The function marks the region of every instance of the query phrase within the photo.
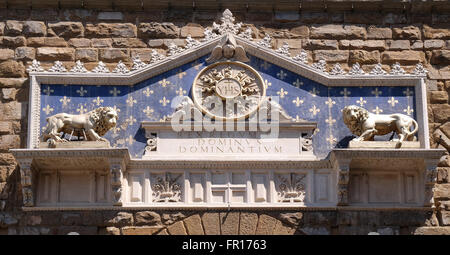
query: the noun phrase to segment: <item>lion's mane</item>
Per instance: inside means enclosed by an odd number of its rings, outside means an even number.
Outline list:
[[[365,109],[358,106],[352,105],[348,106],[346,106],[343,110],[343,121],[353,134],[360,136],[362,133],[362,124],[366,121],[369,116],[369,112]],[[348,112],[352,110],[354,110],[357,112],[357,116],[353,118],[349,119],[347,113]]]
[[[89,112],[88,115],[90,120],[93,125],[93,130],[100,136],[102,136],[106,134],[114,125],[108,122],[105,117],[107,113],[111,112],[111,111],[115,112],[115,110],[111,107],[100,107],[96,109]],[[116,116],[118,120],[118,116],[116,115]]]

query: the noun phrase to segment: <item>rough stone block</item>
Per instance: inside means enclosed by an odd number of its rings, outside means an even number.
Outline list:
[[[450,121],[450,105],[446,104],[434,104],[436,105],[431,105],[435,122],[440,123],[444,123],[448,121]]]
[[[435,185],[434,194],[434,198],[438,200],[447,200],[450,196],[450,183],[444,183],[442,184],[437,184]]]
[[[152,235],[160,231],[161,231],[162,227],[136,227],[128,226],[130,227],[125,227],[121,228],[121,231],[123,235]]]
[[[220,235],[220,224],[219,213],[207,212],[205,212],[202,216],[202,220],[204,228],[205,234],[208,235]]]
[[[83,62],[94,62],[98,61],[98,49],[88,48],[77,48],[75,52],[75,60],[79,60]]]
[[[12,122],[8,121],[0,121],[0,134],[12,134],[13,132],[12,126]],[[3,182],[7,180],[5,179],[0,178],[0,182]],[[6,171],[4,171],[5,173],[6,175]]]
[[[6,22],[5,31],[5,35],[16,36],[16,35],[20,35],[22,32],[23,26],[23,22],[15,20],[7,20]]]
[[[387,44],[389,48],[389,50],[409,50],[410,48],[410,41],[408,40],[387,40]]]
[[[299,212],[294,212],[290,213],[288,212],[286,213],[280,213],[279,219],[283,222],[289,225],[296,226],[300,225],[302,221],[303,217],[303,213]]]
[[[27,45],[26,44],[26,40],[25,37],[21,36],[14,37],[8,36],[4,36],[2,37],[1,38],[1,46],[8,48],[14,48]]]
[[[309,36],[309,31],[310,31],[308,26],[303,26],[305,25],[301,26],[294,27],[290,29],[290,33],[292,33],[294,37],[301,38],[308,38]]]
[[[2,61],[14,58],[14,50],[8,49],[0,49],[0,60]]]
[[[16,97],[18,90],[14,88],[3,88],[2,91],[2,98],[8,101],[17,99],[16,98]]]
[[[423,33],[425,38],[430,39],[450,39],[450,28],[432,27],[431,27],[428,25],[423,25]]]
[[[75,49],[71,48],[62,48],[46,47],[42,47],[37,49],[36,57],[38,60],[47,61],[70,61],[74,60],[75,53]]]
[[[430,91],[430,102],[433,104],[443,104],[448,103],[448,93],[445,91]]]
[[[450,137],[450,122],[446,122],[446,123],[442,125],[439,127],[444,134],[448,137]]]
[[[63,213],[61,219],[61,224],[64,225],[68,226],[81,225],[82,223],[82,219],[81,214],[77,213]]]
[[[387,27],[381,27],[369,26],[367,29],[367,38],[370,39],[391,39],[392,37],[392,32],[391,28]]]
[[[35,59],[36,54],[36,50],[34,48],[30,47],[19,47],[15,49],[15,54],[14,58],[17,60],[27,61],[31,61]],[[1,56],[1,52],[0,54]]]
[[[5,29],[5,23],[4,22],[0,22],[0,35],[4,35]]]
[[[91,38],[91,43],[92,47],[99,48],[111,48],[112,46],[112,39],[108,38],[93,38],[92,40]]]
[[[23,27],[23,34],[28,37],[35,36],[46,36],[47,32],[47,29],[45,23],[40,21],[25,21]]]
[[[393,33],[393,39],[403,39],[414,40],[421,39],[421,32],[419,28],[415,26],[407,26],[405,27],[395,27],[392,29]]]
[[[85,29],[85,36],[93,38],[98,37],[118,37],[131,38],[136,37],[136,25],[129,23],[101,23],[97,24],[87,23]]]
[[[183,221],[179,221],[167,227],[167,229],[170,235],[187,235],[187,233],[183,223]]]
[[[411,49],[414,50],[423,50],[423,48],[424,46],[422,41],[418,40],[416,41],[414,41],[411,45]]]
[[[142,212],[137,212],[135,215],[135,222],[137,226],[141,226],[144,225],[149,226],[153,226],[162,225],[161,220],[161,218],[159,214],[155,212],[151,211],[144,211]]]
[[[425,40],[424,43],[424,48],[427,50],[431,50],[440,49],[444,47],[445,46],[445,42],[442,40]]]
[[[49,23],[48,25],[49,27],[57,36],[66,38],[70,38],[83,37],[84,35],[85,30],[82,23],[80,22],[71,22],[65,21],[63,22]]]
[[[430,62],[431,64],[440,65],[449,65],[450,63],[450,50],[433,50]]]
[[[416,228],[413,233],[415,235],[450,235],[450,227],[418,227],[420,228]]]
[[[99,56],[100,60],[107,62],[119,62],[120,60],[125,61],[129,61],[130,57],[130,54],[128,49],[100,49],[100,51]]]
[[[204,232],[201,219],[199,215],[197,214],[196,214],[184,219],[184,221],[188,235],[204,235]]]
[[[352,64],[356,63],[363,64],[375,64],[380,62],[380,55],[379,51],[374,51],[368,52],[370,51],[357,50],[353,50],[349,52],[349,63]]]
[[[366,40],[368,41],[360,40],[341,40],[339,44],[340,49],[355,49],[376,50],[384,50],[386,49],[386,45],[384,41],[385,40]]]
[[[272,235],[276,225],[278,221],[277,219],[271,216],[265,214],[261,214],[259,217],[259,219],[256,231],[256,235]]]
[[[169,225],[177,221],[179,221],[187,217],[186,216],[186,215],[180,212],[176,212],[178,213],[169,213],[171,214],[166,213],[162,214],[162,218],[163,224]]]
[[[25,75],[25,68],[22,62],[18,62],[13,60],[8,60],[1,63],[0,64],[0,77],[24,77]]]
[[[277,220],[272,234],[275,235],[292,235],[296,232],[296,228],[283,223],[282,221]]]
[[[4,152],[6,152],[10,149],[15,148],[20,148],[20,136],[18,135],[4,135],[0,136],[0,150]]]
[[[382,53],[381,56],[381,60],[383,64],[393,64],[397,62],[403,65],[412,65],[421,62],[423,63],[425,60],[425,56],[424,52],[405,50],[403,51],[387,51]]]
[[[343,62],[347,62],[347,61],[349,57],[349,52],[344,50],[316,50],[313,55],[314,61],[318,61],[322,59],[326,61],[328,63]]]
[[[133,216],[131,213],[123,212],[118,212],[114,218],[107,220],[107,225],[110,226],[114,226],[118,227],[125,226],[133,225],[134,219],[133,221]]]
[[[27,39],[27,45],[30,47],[67,47],[68,45],[64,38],[56,37],[31,37]]]
[[[239,212],[221,212],[220,214],[221,232],[222,235],[236,235],[238,234],[239,226]]]
[[[141,39],[135,38],[113,38],[112,41],[112,46],[118,48],[145,48],[146,46],[146,45]]]
[[[181,29],[180,36],[184,38],[188,36],[189,35],[191,35],[192,38],[200,38],[204,37],[204,28],[200,24],[192,23],[188,23],[187,25],[182,27]]]
[[[91,47],[91,41],[90,39],[82,38],[73,38],[69,40],[68,43],[71,47],[80,48],[87,48]]]
[[[148,45],[153,48],[156,48],[164,46],[164,40],[162,39],[152,39],[148,40]]]
[[[172,23],[162,23],[152,22],[150,23],[143,23],[139,24],[138,31],[138,36],[141,38],[146,38],[144,39],[153,38],[157,39],[160,38],[177,38],[180,32],[180,30],[177,26]]]
[[[446,226],[450,226],[450,211],[440,211],[440,214],[442,225]]]
[[[313,50],[337,50],[338,48],[338,44],[337,40],[308,40],[310,39],[303,41],[303,47],[304,49]]]
[[[239,235],[253,235],[255,234],[258,222],[258,215],[255,213],[241,212],[240,215],[240,220]]]

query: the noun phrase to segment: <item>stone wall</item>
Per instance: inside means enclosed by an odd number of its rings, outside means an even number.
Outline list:
[[[435,189],[435,209],[431,213],[430,220],[426,220],[415,211],[401,212],[402,218],[395,212],[362,211],[306,212],[300,213],[303,226],[299,231],[299,222],[288,226],[282,224],[282,212],[275,215],[258,212],[244,212],[196,213],[192,215],[181,212],[179,217],[149,212],[135,213],[124,212],[105,223],[101,219],[105,217],[103,212],[63,213],[44,214],[24,213],[20,208],[22,202],[19,170],[8,149],[25,147],[27,130],[28,86],[29,82],[26,67],[36,58],[46,70],[57,60],[62,61],[68,70],[79,60],[83,61],[88,70],[93,69],[99,61],[104,61],[111,70],[120,60],[131,68],[131,59],[138,54],[144,62],[148,62],[153,48],[164,54],[170,42],[182,47],[188,34],[195,38],[202,38],[204,29],[220,18],[222,11],[193,11],[189,10],[118,12],[112,13],[81,9],[26,9],[22,10],[0,9],[0,81],[1,93],[0,116],[0,233],[63,233],[72,228],[91,233],[162,233],[195,232],[218,233],[218,227],[211,222],[221,219],[225,222],[219,233],[234,233],[247,228],[247,221],[259,222],[256,229],[247,229],[251,232],[280,230],[289,233],[311,233],[315,231],[331,234],[340,233],[365,233],[387,227],[389,233],[409,234],[420,233],[448,233],[450,224],[450,156],[444,156],[439,164],[438,179]],[[450,81],[450,14],[433,12],[387,10],[374,12],[359,10],[323,10],[297,12],[256,12],[232,11],[237,20],[252,28],[255,40],[259,40],[267,33],[273,37],[274,47],[279,48],[285,40],[291,47],[292,56],[304,48],[309,54],[311,62],[324,58],[330,70],[332,64],[339,63],[348,71],[350,65],[359,62],[367,73],[377,63],[381,63],[386,71],[392,63],[399,62],[409,73],[419,61],[429,70],[427,83],[429,123],[432,148],[442,147],[450,151],[450,107],[449,103]],[[368,224],[371,214],[379,220],[392,219],[390,223]],[[148,227],[141,227],[140,218],[149,218],[156,222]],[[415,219],[414,223],[400,224],[405,217]],[[315,220],[314,224],[306,220],[309,216]],[[410,227],[430,226],[413,230]],[[233,225],[239,219],[240,227]],[[341,219],[346,219],[346,224],[341,224]]]

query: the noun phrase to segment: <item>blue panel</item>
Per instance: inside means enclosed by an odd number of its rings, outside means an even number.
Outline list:
[[[118,86],[42,85],[41,94],[41,127],[46,126],[46,117],[61,112],[76,114],[85,113],[100,106],[109,106],[117,108],[119,119],[117,127],[106,134],[105,138],[111,141],[112,146],[129,148],[132,157],[140,158],[143,154],[146,141],[143,130],[139,128],[142,121],[150,120],[157,121],[173,113],[172,102],[177,95],[190,95],[193,81],[198,72],[207,65],[205,56],[192,62],[132,86]],[[361,85],[361,87],[329,87],[325,86],[255,57],[250,56],[250,65],[257,70],[268,83],[267,96],[279,96],[279,102],[291,116],[318,122],[318,131],[313,140],[314,149],[317,156],[325,158],[331,149],[337,147],[346,147],[353,136],[342,121],[342,108],[352,104],[361,106],[373,113],[389,114],[394,113],[402,113],[415,117],[414,86],[408,87],[369,87]],[[389,135],[382,137],[376,137],[377,140],[387,140]]]

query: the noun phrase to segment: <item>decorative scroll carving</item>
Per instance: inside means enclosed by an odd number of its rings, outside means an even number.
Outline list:
[[[116,67],[112,72],[115,73],[125,74],[129,72],[129,71],[125,64],[121,61],[120,60]]]
[[[207,27],[204,31],[204,38],[200,41],[205,42],[206,42],[214,39],[219,36],[219,35],[215,33],[211,30],[208,28]]]
[[[179,174],[177,177],[172,177],[171,173],[166,172],[163,177],[159,176],[153,177],[154,184],[152,185],[153,197],[153,202],[181,202],[181,185],[176,181],[183,175]]]
[[[257,45],[267,48],[271,49],[270,48],[272,47],[271,44],[272,39],[269,34],[265,34],[265,37],[261,40],[257,42]]]
[[[287,42],[283,42],[283,45],[275,51],[278,53],[285,56],[290,57],[289,48],[290,50],[289,44]]]
[[[253,40],[252,35],[252,30],[249,26],[247,29],[239,34],[237,35],[240,37],[251,41]]]
[[[336,63],[333,67],[331,71],[330,72],[331,75],[344,75],[345,73],[345,71],[344,71],[339,63]]]
[[[96,67],[91,71],[94,73],[108,73],[110,72],[108,68],[106,66],[101,60]]]
[[[183,48],[181,48],[176,45],[172,42],[168,47],[169,52],[168,53],[167,55],[169,56],[173,56],[182,52],[183,50]]]
[[[237,34],[241,28],[242,24],[241,22],[236,24],[234,24],[235,19],[233,15],[229,9],[226,9],[223,13],[221,18],[222,24],[219,25],[214,22],[213,23],[213,31],[217,31],[219,34],[223,34],[228,33]]]
[[[398,135],[399,139],[394,139],[397,143],[396,147],[400,148],[403,141],[413,141],[416,139],[414,135],[418,130],[418,123],[412,118],[403,114],[392,114],[388,115],[380,114],[374,114],[369,112],[365,109],[354,105],[346,106],[343,110],[343,118],[344,122],[353,134],[360,136],[352,140],[356,141],[373,141],[375,135],[385,135],[394,132]],[[410,131],[411,127],[414,127],[413,131]]]
[[[374,66],[374,67],[370,72],[371,75],[385,75],[386,73],[387,72],[383,70],[381,65],[379,62],[378,64]]]
[[[277,187],[278,198],[278,202],[304,202],[306,191],[306,174],[299,174],[292,173],[284,175],[277,175],[279,180]]]
[[[153,151],[156,151],[157,149],[157,134],[155,133],[151,133],[149,137],[147,139],[147,145],[144,150],[145,150],[145,154],[143,155],[146,155]]]
[[[360,67],[359,63],[355,63],[352,67],[350,71],[349,72],[350,75],[363,75],[365,74],[364,70]]]
[[[393,75],[403,75],[405,74],[405,70],[402,68],[401,67],[399,63],[398,62],[393,65],[392,66],[390,74]]]
[[[150,63],[154,63],[162,60],[166,57],[165,56],[161,54],[157,51],[153,49],[151,54],[151,58]]]
[[[123,203],[122,190],[123,168],[122,164],[120,163],[112,163],[110,167],[111,183],[112,192],[113,198],[113,205],[116,206],[122,206]]]
[[[428,71],[425,69],[421,63],[418,63],[412,73],[412,74],[417,75],[427,75]]]
[[[41,66],[39,61],[35,60],[33,60],[31,65],[27,68],[27,70],[29,73],[32,72],[43,72],[44,70]]]
[[[85,73],[89,71],[85,68],[83,63],[79,60],[77,62],[76,60],[76,64],[70,71],[70,72],[81,73]]]
[[[90,141],[107,141],[106,139],[101,137],[112,128],[116,125],[118,118],[117,112],[111,107],[100,107],[85,114],[75,115],[64,113],[60,113],[47,118],[47,126],[46,126],[42,136],[42,141],[49,141],[50,145],[56,142],[61,142],[68,141],[63,138],[65,133],[77,136],[83,136]],[[63,131],[63,135],[59,134]]]
[[[213,50],[210,57],[205,61],[210,62],[211,62],[219,60],[222,58],[230,59],[233,58],[238,61],[244,62],[248,62],[249,60],[246,55],[244,48],[236,43],[234,36],[232,34],[228,33]]]
[[[52,67],[47,71],[52,72],[67,72],[67,69],[63,66],[62,62],[58,61],[56,61]]]
[[[313,63],[312,67],[322,72],[326,72],[326,61],[322,59],[320,60],[316,63]]]
[[[185,38],[186,44],[185,49],[190,49],[196,47],[196,46],[200,45],[200,42],[192,38],[191,35],[188,35],[186,39]]]
[[[132,59],[133,63],[133,65],[131,69],[133,71],[142,69],[146,67],[148,65],[146,64],[140,59],[139,55],[138,55]]]
[[[302,49],[300,54],[299,54],[292,58],[294,60],[304,64],[308,64],[308,55],[306,51]]]

